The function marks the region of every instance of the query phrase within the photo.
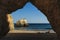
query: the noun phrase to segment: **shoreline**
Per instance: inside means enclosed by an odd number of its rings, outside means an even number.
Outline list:
[[[2,40],[57,40],[57,36],[56,33],[8,33],[6,36],[1,39]]]
[[[9,31],[7,35],[1,39],[0,40],[58,40],[57,37],[56,33],[43,33],[39,31],[43,31],[45,30],[36,31],[32,31],[20,30],[11,30],[13,31]],[[47,31],[47,30],[46,29],[46,31]]]
[[[38,30],[40,31],[36,30],[31,30],[33,31],[29,30],[12,30],[7,33],[56,33],[52,30]]]

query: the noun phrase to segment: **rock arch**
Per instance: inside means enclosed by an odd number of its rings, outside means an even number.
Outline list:
[[[7,19],[7,14],[9,14],[14,11],[18,9],[23,7],[28,1],[30,2],[34,5],[45,14],[50,22],[51,25],[53,29],[57,34],[59,37],[60,39],[60,11],[59,13],[60,7],[60,1],[58,0],[0,0],[0,20],[1,18],[0,23],[0,29],[1,27],[0,32],[0,37],[3,36],[7,34],[9,30],[9,26],[8,28],[9,24],[8,20],[7,22],[8,17]]]

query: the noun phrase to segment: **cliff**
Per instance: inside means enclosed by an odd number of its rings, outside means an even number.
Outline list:
[[[10,31],[14,30],[14,25],[12,16],[9,14],[7,14],[8,18],[9,25]]]

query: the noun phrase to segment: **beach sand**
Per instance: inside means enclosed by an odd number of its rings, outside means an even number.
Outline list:
[[[1,39],[0,40],[58,40],[57,37],[56,33],[46,33],[34,32],[35,31],[29,32],[25,31],[25,33],[23,30],[23,33],[20,29],[20,31],[14,30],[16,31],[10,31],[6,36]]]

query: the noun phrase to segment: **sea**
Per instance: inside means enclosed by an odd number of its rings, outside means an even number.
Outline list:
[[[25,27],[15,27],[15,30],[51,30],[52,28],[50,24],[46,23],[29,23],[29,25]]]

